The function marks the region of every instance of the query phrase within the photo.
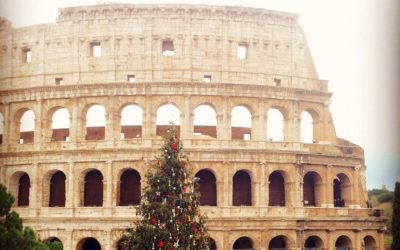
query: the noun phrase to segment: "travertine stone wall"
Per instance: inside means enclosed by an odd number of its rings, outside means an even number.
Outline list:
[[[231,249],[238,238],[249,237],[255,250],[267,249],[275,237],[281,237],[288,249],[303,249],[309,237],[319,238],[321,249],[333,249],[343,236],[350,241],[348,248],[360,250],[368,246],[383,249],[384,218],[377,211],[367,207],[364,156],[360,147],[337,137],[329,110],[330,96],[326,82],[318,78],[303,32],[294,14],[249,8],[196,5],[136,5],[114,4],[61,9],[56,23],[14,28],[6,19],[0,18],[0,112],[4,120],[4,130],[0,147],[0,182],[4,184],[18,197],[19,178],[26,173],[30,178],[29,207],[13,207],[22,217],[25,223],[37,230],[42,239],[57,237],[63,244],[65,249],[80,249],[85,238],[92,237],[99,241],[102,249],[115,249],[124,229],[139,219],[135,206],[118,206],[120,178],[126,169],[135,169],[141,177],[141,189],[146,186],[145,175],[162,142],[161,137],[156,135],[157,127],[156,121],[157,109],[164,104],[174,104],[180,111],[180,138],[189,157],[194,174],[207,169],[216,179],[216,206],[201,206],[201,212],[207,214],[210,236],[215,240],[217,249]],[[127,139],[121,137],[121,111],[128,104],[137,104],[144,111],[140,137]],[[101,207],[84,207],[84,178],[91,169],[100,171],[103,178],[103,203]],[[216,137],[194,135],[194,109],[202,104],[210,105],[216,112]],[[251,112],[251,140],[232,140],[231,119],[232,108],[239,105],[245,106]],[[106,112],[105,137],[100,140],[86,140],[86,114],[93,104],[102,105]],[[251,206],[233,206],[233,177],[239,171],[244,171],[251,179]],[[279,109],[284,118],[284,141],[269,141],[266,133],[269,108]],[[70,128],[61,132],[68,133],[69,140],[53,141],[51,123],[53,115],[59,108],[66,108],[70,115]],[[49,207],[51,177],[60,170],[65,176],[65,207]],[[279,173],[283,178],[285,206],[272,206],[269,202],[270,193],[279,194],[269,180],[272,173]],[[35,130],[26,132],[34,141],[21,144],[20,119],[26,110],[33,110]],[[313,143],[303,143],[300,139],[301,114],[306,110],[313,118]],[[344,206],[337,206],[334,195],[335,189],[334,180],[340,178]],[[162,56],[162,41],[173,41],[174,55]],[[237,48],[241,44],[247,48],[247,58],[237,58]],[[93,43],[101,44],[101,57],[94,57],[91,50]],[[315,202],[313,206],[306,204],[304,196],[309,196],[311,191]],[[135,75],[136,83],[128,83],[127,75]],[[211,76],[211,83],[202,82],[205,75]],[[373,245],[366,244],[366,237],[372,238]],[[30,51],[31,60],[26,61],[27,51]]]

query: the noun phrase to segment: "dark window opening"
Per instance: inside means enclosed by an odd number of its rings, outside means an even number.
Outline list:
[[[121,175],[120,182],[120,195],[119,206],[138,205],[140,204],[141,190],[141,180],[140,176],[138,172],[134,170],[127,170]]]
[[[203,80],[203,82],[208,83],[212,82],[211,81],[211,75],[204,75]]]
[[[249,174],[242,170],[236,173],[233,178],[233,206],[251,206],[252,204],[252,200],[251,179],[249,175]]]
[[[341,195],[342,192],[341,187],[341,183],[339,179],[337,178],[335,178],[334,181],[334,189],[333,187],[334,195],[334,207],[345,207],[345,202]]]
[[[24,173],[19,179],[18,196],[18,201],[17,203],[19,207],[29,206],[30,185],[30,179],[28,175],[28,174]]]
[[[65,207],[65,201],[66,197],[65,190],[65,183],[66,177],[63,172],[59,171],[53,175],[50,181],[49,207]]]
[[[171,56],[175,55],[174,45],[172,40],[166,40],[162,41],[162,55],[165,56]]]
[[[101,246],[99,242],[94,238],[90,237],[90,238],[83,239],[78,246],[77,250],[101,250]]]
[[[275,237],[271,240],[269,244],[269,248],[270,250],[273,249],[277,249],[282,250],[286,249],[287,245],[286,247],[286,242],[285,238],[281,236],[276,236],[278,237]]]
[[[84,190],[84,206],[100,206],[100,208],[103,204],[103,177],[100,171],[96,170],[93,170],[88,173],[87,173],[85,177]]]
[[[127,75],[127,79],[128,83],[136,83],[136,79],[135,75]]]
[[[309,173],[305,175],[303,182],[303,204],[306,206],[314,206],[316,205],[315,198],[315,182],[313,176]]]
[[[195,177],[199,177],[199,190],[201,195],[200,198],[200,204],[204,206],[216,206],[217,204],[216,180],[214,174],[207,170],[202,170],[197,173]]]
[[[275,78],[274,77],[274,82],[275,86],[281,86],[281,79]]]
[[[62,85],[63,83],[63,78],[55,78],[55,84],[58,85]]]
[[[23,60],[25,63],[29,63],[32,62],[32,52],[30,48],[25,48],[22,50],[23,54]]]

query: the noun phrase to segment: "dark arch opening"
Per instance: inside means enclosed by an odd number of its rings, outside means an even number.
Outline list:
[[[216,243],[214,239],[210,238],[208,238],[208,246],[209,250],[217,250]]]
[[[135,170],[130,169],[123,172],[120,179],[120,195],[119,206],[123,206],[136,205],[140,204],[141,190],[141,178],[138,172]]]
[[[304,246],[306,250],[312,250],[310,249],[317,250],[323,249],[323,243],[321,239],[317,236],[309,236],[305,242]]]
[[[51,177],[50,184],[50,189],[49,206],[52,207],[65,207],[65,195],[66,197],[65,190],[65,183],[66,177],[64,173],[60,171],[58,171]]]
[[[365,238],[364,236],[363,242],[363,246],[364,248],[362,249],[367,250],[373,250],[378,249],[376,245],[376,243],[375,239],[371,236],[366,236]]]
[[[335,245],[336,250],[347,250],[351,249],[352,244],[350,238],[346,236],[342,235],[336,240]]]
[[[252,204],[251,179],[249,175],[249,174],[242,170],[239,170],[233,177],[233,206],[251,206]]]
[[[349,178],[344,174],[338,174],[334,179],[333,183],[334,185],[333,192],[334,190],[334,207],[345,207],[347,202],[348,204],[350,201],[351,190],[351,186]]]
[[[304,176],[303,181],[303,204],[306,206],[320,206],[322,201],[322,190],[321,183],[322,181],[320,175],[316,172],[309,172]]]
[[[200,198],[200,204],[206,206],[216,206],[217,204],[216,180],[216,179],[213,173],[207,170],[201,170],[194,176],[200,179],[199,182],[199,191],[201,195]]]
[[[251,239],[247,237],[241,237],[234,242],[233,247],[234,250],[239,249],[253,249],[253,244]]]
[[[269,249],[271,250],[276,249],[281,249],[279,250],[285,249],[287,248],[286,239],[284,236],[276,236],[270,241],[269,245]]]
[[[102,206],[103,202],[103,177],[100,171],[96,170],[91,170],[93,171],[88,172],[85,177],[84,192],[84,206]]]
[[[281,173],[277,172],[279,171],[275,171],[269,175],[269,206],[285,206],[285,187],[284,178]]]
[[[22,207],[25,206],[29,206],[29,202],[30,186],[30,179],[27,173],[25,173],[19,178],[18,197],[18,206]]]
[[[94,238],[90,237],[82,240],[81,241],[78,245],[77,250],[101,250],[101,246],[100,243]]]

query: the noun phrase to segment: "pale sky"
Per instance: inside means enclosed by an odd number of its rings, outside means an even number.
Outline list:
[[[329,89],[333,94],[330,108],[335,126],[337,136],[358,144],[364,148],[367,168],[367,188],[379,188],[385,183],[389,189],[393,189],[395,180],[400,180],[400,146],[399,135],[400,121],[398,108],[400,104],[398,100],[400,72],[400,7],[400,1],[394,0],[298,0],[228,1],[206,0],[202,4],[243,6],[269,9],[296,13],[300,14],[299,22],[303,27],[320,78],[329,81]],[[17,27],[41,23],[55,22],[59,7],[90,5],[105,2],[93,0],[0,0],[0,15],[12,21],[13,25]],[[183,3],[196,4],[200,2],[188,0],[184,1],[157,0],[139,1],[120,0],[121,3]]]

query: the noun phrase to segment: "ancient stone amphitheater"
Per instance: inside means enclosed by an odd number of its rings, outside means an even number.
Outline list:
[[[118,249],[118,242],[125,228],[134,225],[141,192],[146,183],[144,177],[162,142],[161,136],[171,120],[176,124],[195,175],[200,178],[202,212],[207,214],[209,233],[214,242],[213,249],[383,249],[384,218],[381,211],[368,208],[363,150],[350,142],[337,138],[329,109],[331,95],[324,80],[319,79],[302,29],[297,22],[297,15],[261,9],[196,5],[136,5],[113,4],[61,9],[56,23],[14,28],[4,17],[0,21],[0,100],[1,146],[0,181],[7,186],[16,197],[14,209],[22,216],[25,224],[34,228],[42,240],[60,240],[65,249]]]

